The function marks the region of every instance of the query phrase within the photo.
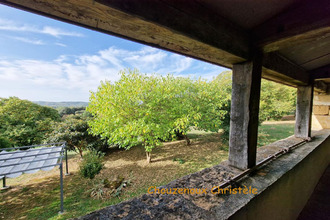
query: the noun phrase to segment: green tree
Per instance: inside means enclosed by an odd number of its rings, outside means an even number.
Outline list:
[[[268,80],[262,79],[261,88],[260,106],[259,115],[259,121],[261,122],[272,119],[277,120],[281,118],[285,115],[294,112],[295,108],[296,96],[296,89],[288,86],[273,82]],[[217,76],[214,80],[218,82],[220,87],[226,89],[222,90],[226,93],[226,95],[228,102],[228,106],[230,106],[232,77],[232,71],[225,71]],[[229,123],[230,119],[229,114],[225,117],[223,124],[223,129],[229,130]],[[226,110],[230,113],[230,107]]]
[[[79,115],[67,115],[63,121],[59,122],[53,123],[53,132],[49,134],[45,142],[57,142],[66,141],[69,148],[69,150],[78,151],[81,157],[83,157],[83,151],[88,148],[99,151],[104,151],[108,146],[105,140],[101,140],[98,136],[94,136],[88,133],[89,127],[87,121],[89,120]]]
[[[16,97],[11,97],[9,98],[0,98],[0,136],[4,137],[11,143],[16,146],[20,146],[27,145],[37,144],[41,143],[45,136],[52,131],[51,122],[60,120],[60,116],[56,110],[48,107],[38,105],[27,100],[22,100]]]
[[[296,89],[291,87],[263,79],[261,86],[261,94],[260,103],[259,118],[260,122],[271,119],[276,120],[281,119],[284,115],[293,113],[295,109],[296,97]]]
[[[175,100],[170,108],[178,109],[175,115],[174,129],[184,135],[185,137],[187,132],[193,127],[200,130],[218,132],[220,128],[223,128],[225,118],[228,114],[228,109],[231,107],[227,105],[230,98],[227,93],[227,87],[215,80],[208,82],[202,79],[194,80],[183,78],[175,78],[173,83],[177,89],[176,93],[180,94],[179,99]]]
[[[86,107],[60,107],[58,110],[59,113],[61,117],[65,116],[66,115],[83,114],[85,111]]]
[[[232,87],[232,71],[225,71],[221,73],[214,79],[215,83],[217,83],[218,87],[222,89],[223,97],[223,103],[221,110],[223,110],[225,113],[222,120],[222,124],[221,128],[223,131],[222,138],[225,142],[229,140],[230,120],[231,99]]]
[[[164,76],[154,75],[148,76],[140,73],[136,70],[128,70],[127,73],[122,70],[120,80],[114,83],[108,81],[102,82],[96,93],[91,93],[90,102],[87,109],[93,116],[93,120],[89,121],[92,133],[108,139],[109,143],[114,143],[127,149],[137,145],[142,144],[145,148],[148,162],[151,162],[151,152],[153,148],[162,144],[161,140],[166,140],[169,136],[174,137],[179,133],[186,137],[186,132],[193,126],[204,130],[217,131],[222,122],[222,118],[227,112],[222,109],[223,99],[221,88],[219,88],[216,82],[207,82],[201,79],[197,80],[193,80],[188,78],[177,78],[170,75]]]

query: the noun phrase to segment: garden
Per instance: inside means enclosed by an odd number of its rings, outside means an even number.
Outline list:
[[[228,158],[228,145],[231,87],[231,72],[224,72],[211,81],[179,77],[141,74],[136,70],[126,70],[121,72],[121,79],[116,82],[102,81],[97,91],[91,93],[88,108],[62,108],[56,109],[38,105],[29,101],[13,97],[0,99],[0,148],[66,141],[69,151],[69,167],[70,175],[64,177],[64,202],[65,212],[59,215],[59,169],[54,169],[47,172],[42,171],[32,174],[25,174],[20,177],[6,180],[11,189],[0,191],[0,218],[5,219],[64,219],[81,216],[95,210],[133,198],[147,192],[149,186],[160,186],[180,177],[220,163]],[[262,85],[260,109],[260,121],[258,146],[263,146],[294,134],[294,121],[278,122],[284,115],[291,114],[295,108],[295,89],[263,80]]]

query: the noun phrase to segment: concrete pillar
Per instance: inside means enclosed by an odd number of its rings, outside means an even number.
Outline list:
[[[233,65],[233,76],[232,91],[231,110],[230,129],[229,152],[229,164],[240,169],[246,169],[255,166],[256,162],[256,153],[258,130],[258,121],[259,111],[260,93],[262,64],[261,57],[258,57],[251,61]]]
[[[309,86],[298,86],[297,90],[297,94],[296,115],[295,136],[301,138],[310,138],[311,136],[311,124],[313,100],[313,86],[311,85]]]

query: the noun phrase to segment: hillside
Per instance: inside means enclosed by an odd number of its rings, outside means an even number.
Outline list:
[[[56,102],[40,101],[34,101],[34,103],[44,106],[53,107],[53,108],[66,107],[86,107],[88,104],[88,102],[74,102],[76,101],[68,102]]]

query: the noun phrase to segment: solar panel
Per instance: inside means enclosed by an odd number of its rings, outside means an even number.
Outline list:
[[[63,181],[62,160],[65,152],[66,166],[66,174],[68,174],[67,154],[65,141],[60,143],[58,143],[39,145],[27,146],[16,148],[9,148],[3,149],[0,153],[0,179],[3,179],[3,187],[6,187],[5,182],[6,178],[12,178],[17,177],[25,173],[34,173],[40,170],[48,171],[52,169],[56,166],[60,166],[60,173],[61,195],[61,212],[63,212]]]
[[[17,177],[25,173],[34,173],[40,170],[50,170],[54,168],[58,163],[58,162],[62,156],[61,153],[63,151],[64,146],[57,146],[45,147],[37,149],[20,150],[8,152],[9,151],[0,151],[0,179],[4,177],[12,178]]]

